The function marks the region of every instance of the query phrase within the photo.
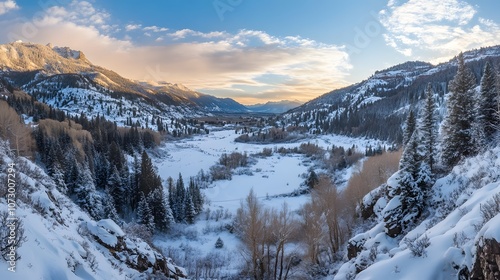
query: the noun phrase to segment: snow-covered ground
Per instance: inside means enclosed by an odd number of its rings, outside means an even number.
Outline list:
[[[225,271],[220,271],[216,278],[234,274],[240,271],[245,261],[241,254],[241,243],[235,235],[229,232],[225,226],[231,223],[237,210],[252,189],[264,207],[279,209],[285,201],[291,211],[296,211],[311,199],[309,195],[285,197],[279,195],[288,194],[299,188],[304,181],[303,174],[307,174],[313,163],[305,156],[296,154],[282,155],[275,153],[269,157],[256,157],[256,162],[247,168],[253,175],[233,175],[231,180],[222,180],[213,182],[208,188],[202,190],[207,200],[204,211],[193,225],[177,225],[169,236],[156,236],[155,245],[181,265],[193,269],[196,261],[205,260],[224,262]],[[280,143],[263,145],[233,142],[238,135],[229,127],[225,130],[211,130],[210,134],[166,143],[157,154],[161,155],[154,159],[160,175],[165,181],[169,176],[176,180],[181,172],[185,182],[192,176],[197,175],[202,168],[206,173],[212,165],[217,163],[222,153],[245,152],[250,155],[262,152],[263,148],[283,147],[288,148],[298,147],[302,143],[310,142],[320,146],[326,150],[334,145],[349,148],[355,145],[360,152],[364,152],[367,146],[377,146],[380,142],[372,140],[358,139],[335,135],[321,135],[292,143]],[[225,246],[221,249],[215,249],[215,243],[220,236]],[[343,172],[342,179],[346,181],[352,172],[353,167]]]
[[[395,279],[458,279],[459,269],[467,268],[471,272],[478,247],[486,239],[493,239],[500,242],[500,215],[497,211],[499,202],[492,199],[500,194],[500,148],[497,147],[473,158],[467,159],[460,165],[456,166],[450,174],[438,180],[432,188],[432,194],[430,199],[432,207],[422,221],[403,237],[391,238],[385,234],[383,221],[381,217],[371,229],[356,236],[355,240],[362,240],[363,248],[357,257],[344,264],[335,278],[340,280],[355,275],[356,266],[360,264],[368,267],[359,273],[355,279],[382,279],[386,280]],[[420,240],[427,237],[429,241],[422,256],[415,256],[405,239]],[[490,217],[485,216],[483,212],[490,207]]]
[[[176,180],[180,172],[185,180],[198,174],[201,169],[208,173],[209,168],[215,164],[223,153],[240,152],[245,152],[249,155],[262,152],[263,148],[283,147],[288,148],[298,147],[302,143],[310,142],[318,145],[325,149],[331,149],[332,145],[341,146],[347,149],[355,145],[360,152],[364,152],[367,145],[375,146],[381,142],[373,140],[360,139],[337,135],[320,135],[314,138],[304,139],[294,143],[280,143],[263,145],[235,142],[234,140],[237,136],[232,129],[215,131],[207,135],[197,136],[187,139],[169,142],[162,148],[166,155],[156,159],[155,163],[161,176],[165,181],[169,176]],[[299,188],[304,179],[301,175],[308,172],[310,165],[305,157],[301,155],[291,155],[281,156],[275,153],[273,156],[265,158],[257,158],[257,163],[248,168],[253,175],[234,175],[232,180],[217,181],[210,185],[204,192],[212,206],[221,207],[229,209],[234,213],[239,206],[241,201],[248,195],[249,191],[253,189],[257,197],[261,198],[265,204],[280,206],[279,200],[286,200],[294,210],[302,205],[302,199],[279,199],[265,200],[266,197],[290,193]]]

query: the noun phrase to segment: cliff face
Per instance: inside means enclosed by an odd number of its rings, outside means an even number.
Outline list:
[[[475,261],[472,270],[470,279],[475,280],[495,280],[500,279],[500,244],[497,240],[493,239],[485,239],[481,242],[482,246],[477,246],[477,252]]]

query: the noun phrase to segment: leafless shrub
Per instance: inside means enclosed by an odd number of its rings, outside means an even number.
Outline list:
[[[430,240],[427,235],[423,235],[425,236],[418,236],[414,238],[405,238],[403,241],[411,252],[414,257],[427,257],[427,252],[426,248],[427,248],[431,245]]]
[[[12,261],[9,255],[12,251],[12,248],[18,249],[27,240],[24,234],[24,229],[22,221],[18,219],[14,221],[9,219],[9,213],[6,211],[0,211],[0,225],[2,225],[0,228],[0,252],[4,260],[8,261]],[[15,260],[19,260],[21,258],[19,254],[15,254]]]
[[[485,203],[480,205],[480,209],[481,215],[483,219],[483,223],[485,223],[490,220],[498,214],[500,213],[500,193],[497,193],[489,200]]]

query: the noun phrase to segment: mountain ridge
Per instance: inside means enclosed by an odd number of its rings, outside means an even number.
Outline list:
[[[432,83],[432,88],[436,95],[436,100],[441,107],[440,118],[444,113],[443,109],[448,83],[456,73],[456,56],[447,62],[436,65],[419,61],[401,63],[376,72],[365,80],[348,86],[328,92],[282,115],[282,120],[290,125],[307,127],[311,133],[338,133],[350,136],[361,137],[368,137],[397,142],[401,142],[402,136],[400,128],[410,109],[417,109],[420,105],[424,91],[428,83]],[[465,62],[475,75],[476,81],[480,81],[485,62],[488,61],[497,68],[500,64],[500,46],[493,46],[464,52]]]
[[[8,44],[0,45],[0,61],[2,76],[6,77],[15,85],[29,92],[31,87],[45,78],[56,75],[71,75],[76,74],[84,76],[110,91],[122,96],[142,98],[151,103],[162,103],[169,105],[186,107],[198,114],[209,114],[213,112],[245,112],[249,109],[235,101],[196,92],[182,85],[172,84],[167,83],[159,87],[142,82],[134,81],[123,77],[116,72],[93,64],[88,60],[83,52],[74,50],[67,47],[54,47],[50,44],[44,45],[16,42]]]

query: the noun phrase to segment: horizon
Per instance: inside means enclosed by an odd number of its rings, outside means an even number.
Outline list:
[[[131,80],[181,84],[193,90],[223,98],[229,97],[245,105],[261,104],[286,100],[297,100],[303,103],[336,89],[351,85],[367,78],[376,71],[409,61],[422,61],[436,64],[450,60],[460,52],[500,44],[500,16],[495,12],[500,4],[491,0],[479,2],[451,0],[434,3],[430,0],[388,1],[357,3],[335,3],[325,0],[314,3],[295,2],[291,6],[279,1],[228,1],[222,0],[188,3],[178,0],[163,3],[147,4],[130,1],[115,3],[108,1],[103,3],[82,1],[58,0],[49,4],[35,3],[25,0],[0,1],[0,21],[5,28],[0,37],[1,44],[18,40],[46,45],[48,43],[81,51],[94,64],[110,69]]]

